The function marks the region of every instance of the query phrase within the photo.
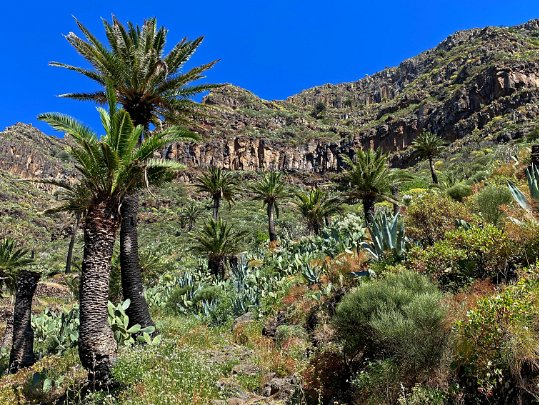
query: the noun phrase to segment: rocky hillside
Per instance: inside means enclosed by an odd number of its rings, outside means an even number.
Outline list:
[[[283,101],[265,101],[247,91],[230,85],[213,92],[204,101],[210,108],[203,122],[203,136],[212,138],[210,142],[196,145],[177,145],[169,150],[169,156],[195,166],[215,164],[234,169],[277,169],[293,171],[311,170],[321,172],[337,170],[340,164],[339,154],[351,153],[357,147],[380,146],[389,151],[402,153],[421,130],[428,129],[452,141],[461,138],[502,142],[523,136],[534,130],[539,112],[539,19],[522,25],[508,28],[491,27],[461,31],[449,37],[436,47],[403,62],[398,66],[361,79],[356,82],[320,86],[302,92]]]
[[[164,152],[168,157],[177,159],[192,167],[215,165],[240,170],[278,169],[293,172],[323,172],[339,170],[341,154],[352,154],[356,147],[378,146],[395,153],[397,165],[409,163],[410,157],[406,149],[421,130],[428,129],[450,140],[505,142],[528,134],[535,130],[539,111],[539,20],[533,20],[523,25],[507,28],[490,27],[459,32],[449,37],[435,48],[403,62],[398,66],[361,79],[355,82],[320,86],[302,92],[283,101],[267,101],[231,84],[214,91],[203,100],[208,109],[198,129],[205,141],[197,144],[176,144]],[[63,178],[70,169],[62,160],[65,156],[63,141],[47,137],[26,125],[18,124],[0,133],[0,169],[7,168],[16,175],[23,177],[41,175]]]

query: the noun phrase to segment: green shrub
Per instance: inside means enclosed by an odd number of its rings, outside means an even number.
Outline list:
[[[470,222],[474,219],[471,214],[464,205],[444,195],[431,192],[419,196],[413,199],[404,216],[407,235],[413,240],[424,245],[430,245],[444,237],[446,232],[455,229],[456,220],[460,219]]]
[[[444,311],[441,305],[442,296],[435,285],[424,276],[407,270],[396,273],[389,273],[383,278],[364,283],[354,291],[345,296],[337,308],[334,320],[337,333],[342,341],[346,353],[353,356],[360,352],[369,358],[389,357],[397,361],[400,368],[414,372],[427,369],[437,363],[441,354],[446,336],[446,332],[443,326]]]
[[[446,403],[447,395],[443,392],[438,389],[419,385],[415,385],[410,392],[401,394],[401,395],[398,399],[398,405],[442,405]]]
[[[498,226],[503,215],[500,206],[504,204],[509,204],[512,200],[511,193],[507,187],[496,186],[490,185],[481,190],[475,197],[477,208],[483,218],[489,223]]]
[[[355,403],[374,405],[395,403],[401,389],[400,385],[401,371],[393,359],[386,359],[369,362],[366,367],[362,370],[352,379],[351,384],[354,391],[354,395]]]
[[[482,299],[475,308],[468,312],[465,320],[457,322],[455,327],[456,337],[456,355],[455,366],[466,390],[470,400],[479,398],[484,400],[488,398],[490,403],[529,403],[530,398],[526,396],[526,392],[539,395],[538,379],[536,370],[539,363],[539,319],[537,315],[537,306],[539,302],[539,283],[537,279],[524,279],[517,284],[509,287],[499,294]]]
[[[480,170],[476,172],[468,179],[469,184],[478,183],[485,180],[489,178],[490,174],[490,172],[486,170]]]
[[[282,347],[284,343],[288,340],[294,338],[305,340],[308,340],[308,336],[305,330],[302,326],[298,325],[288,325],[284,324],[286,325],[281,325],[277,327],[275,337],[276,342],[278,347]]]
[[[476,226],[462,227],[447,233],[445,240],[437,241],[434,245],[424,248],[415,248],[410,251],[410,265],[419,272],[428,274],[438,282],[444,289],[457,290],[477,278],[483,278],[504,276],[510,258],[515,253],[512,244],[507,235],[501,230],[492,225],[487,224],[482,227]]]
[[[469,196],[472,194],[472,190],[471,186],[468,185],[463,183],[457,183],[446,190],[447,195],[453,199],[457,201],[461,202],[465,199],[464,198]]]

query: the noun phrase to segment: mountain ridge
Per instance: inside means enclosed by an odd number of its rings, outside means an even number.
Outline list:
[[[342,162],[341,155],[352,155],[357,148],[381,147],[395,156],[394,163],[400,167],[416,161],[408,147],[421,130],[429,130],[451,141],[470,142],[478,139],[491,142],[505,142],[534,133],[539,115],[539,20],[535,19],[513,27],[489,27],[458,31],[442,41],[435,47],[405,60],[398,65],[352,82],[316,86],[293,95],[284,100],[264,100],[249,91],[233,85],[227,85],[213,91],[202,100],[208,109],[196,128],[204,141],[200,143],[174,144],[163,155],[196,168],[214,165],[237,170],[276,170],[324,173],[341,170]],[[4,166],[29,167],[27,162],[14,163],[13,152],[8,151],[4,145],[0,152]],[[33,149],[24,140],[26,152]],[[13,132],[14,126],[3,132]],[[62,148],[62,140],[55,146]],[[317,104],[321,111],[315,112]]]

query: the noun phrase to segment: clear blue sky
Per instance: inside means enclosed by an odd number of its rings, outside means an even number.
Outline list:
[[[53,132],[35,119],[38,113],[56,111],[72,115],[99,129],[94,104],[56,98],[60,93],[97,89],[91,81],[64,69],[49,67],[48,62],[53,60],[79,65],[83,62],[62,35],[72,31],[78,32],[72,16],[75,16],[103,40],[101,17],[109,19],[113,13],[123,22],[130,21],[141,24],[146,17],[156,16],[159,24],[169,28],[168,44],[172,45],[185,36],[192,38],[202,35],[206,38],[191,63],[191,67],[215,59],[221,59],[220,63],[208,73],[208,81],[218,83],[232,83],[248,89],[266,99],[283,99],[304,89],[323,84],[357,80],[435,46],[447,36],[457,30],[492,25],[515,25],[539,16],[539,0],[402,1],[252,0],[231,1],[215,0],[184,1],[112,0],[61,1],[55,0],[2,1],[0,31],[4,39],[0,69],[3,90],[1,99],[0,130],[17,122],[32,123],[48,133]]]

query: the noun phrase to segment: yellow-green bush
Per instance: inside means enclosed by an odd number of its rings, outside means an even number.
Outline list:
[[[480,300],[476,307],[468,312],[465,319],[456,323],[455,328],[456,355],[455,366],[463,388],[471,401],[476,398],[489,399],[489,403],[527,403],[539,395],[539,318],[536,307],[539,303],[539,281],[535,277],[522,280],[518,284],[510,286],[500,293]]]
[[[473,218],[466,206],[446,196],[436,193],[431,192],[413,199],[404,216],[407,235],[415,241],[425,245],[430,245],[444,237],[446,232],[455,229],[456,220],[464,220],[470,222]]]
[[[445,239],[436,242],[431,246],[424,248],[415,247],[409,252],[409,262],[411,267],[422,273],[426,273],[436,280],[444,289],[457,290],[477,278],[504,276],[509,260],[515,251],[512,244],[507,235],[501,230],[492,225],[487,224],[483,226],[472,226],[468,228],[462,227],[446,233]]]

